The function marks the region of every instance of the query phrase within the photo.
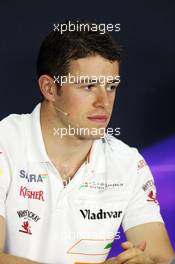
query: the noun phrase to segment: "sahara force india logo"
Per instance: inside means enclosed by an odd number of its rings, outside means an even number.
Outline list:
[[[36,214],[31,211],[27,210],[19,210],[21,211],[17,211],[17,213],[19,217],[19,218],[23,218],[23,222],[20,229],[19,228],[19,232],[20,232],[27,234],[32,235],[31,229],[31,225],[30,222],[35,221],[33,222],[38,222],[40,219],[40,217]]]

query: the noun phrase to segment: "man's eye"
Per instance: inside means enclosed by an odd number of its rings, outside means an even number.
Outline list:
[[[110,91],[116,90],[116,89],[118,86],[118,84],[114,85],[107,86],[107,90]]]
[[[86,90],[91,90],[94,86],[95,88],[95,84],[88,84],[90,85],[85,85],[84,88]]]

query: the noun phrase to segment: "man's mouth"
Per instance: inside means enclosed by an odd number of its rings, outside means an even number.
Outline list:
[[[104,115],[92,115],[94,116],[89,116],[88,119],[94,122],[103,123],[104,123],[108,120],[108,116]]]

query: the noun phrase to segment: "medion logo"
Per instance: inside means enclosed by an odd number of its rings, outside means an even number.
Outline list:
[[[99,219],[114,218],[119,218],[121,216],[122,212],[123,211],[109,211],[111,212],[106,211],[106,212],[101,209],[99,209],[98,213],[91,212],[91,210],[90,209],[86,209],[84,210],[80,209],[80,211],[84,219],[92,220]]]

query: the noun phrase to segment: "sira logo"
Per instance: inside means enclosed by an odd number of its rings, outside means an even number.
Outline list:
[[[19,175],[20,177],[25,179],[29,182],[34,182],[38,183],[39,182],[43,182],[43,178],[44,180],[48,175],[47,173],[41,174],[32,174],[34,173],[30,174],[28,173],[24,170],[20,170],[20,174]]]
[[[120,218],[120,217],[122,213],[122,211],[109,211],[111,212],[106,211],[106,212],[101,209],[100,208],[98,213],[91,212],[91,210],[90,209],[86,209],[84,210],[80,210],[81,213],[84,219],[92,220],[96,220],[97,218],[97,220],[109,218]]]

